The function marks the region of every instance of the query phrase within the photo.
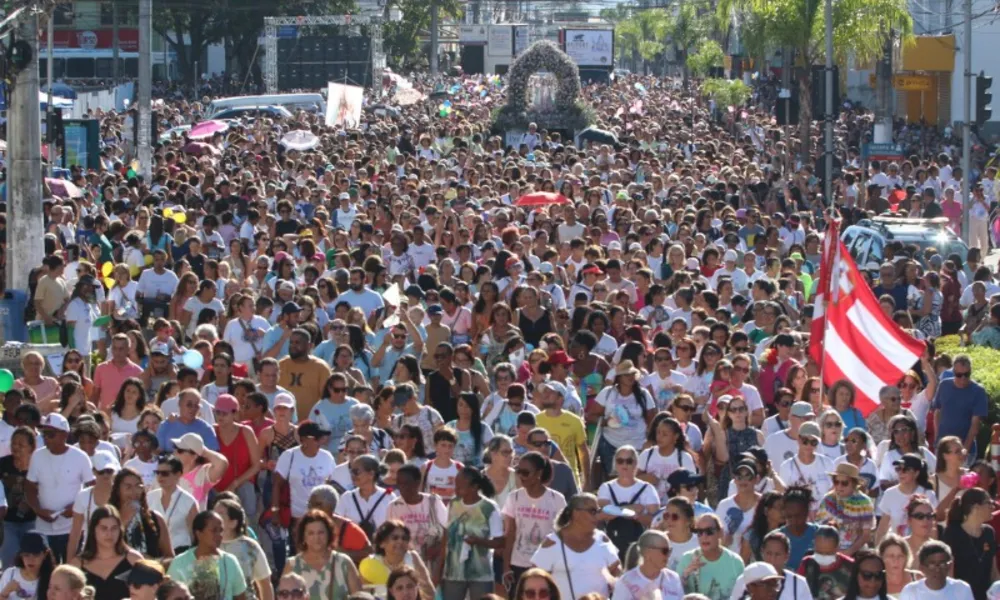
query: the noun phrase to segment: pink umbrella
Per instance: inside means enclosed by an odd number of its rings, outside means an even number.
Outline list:
[[[209,120],[197,124],[192,127],[188,133],[188,138],[194,140],[208,138],[217,133],[225,132],[229,126],[227,122],[218,120]]]
[[[70,181],[56,178],[46,178],[45,181],[53,195],[65,198],[82,198],[83,194],[82,190]]]

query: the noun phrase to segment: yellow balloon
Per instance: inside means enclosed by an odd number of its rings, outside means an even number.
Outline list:
[[[385,585],[388,581],[390,572],[387,566],[380,561],[372,558],[367,558],[361,561],[359,569],[360,573],[366,582],[376,585]]]
[[[110,277],[114,269],[114,265],[110,262],[107,262],[102,265],[101,271],[103,276]]]
[[[152,255],[145,255],[144,258],[144,262],[146,266],[149,266],[153,264],[153,259]]]
[[[104,280],[106,287],[110,289],[110,288],[114,287],[115,283],[114,279],[110,277],[106,277]]]
[[[173,217],[174,221],[179,224],[183,224],[186,223],[186,214],[184,213],[175,213]]]
[[[174,214],[174,212],[172,208],[165,208],[163,212],[163,217],[166,218],[172,218]]]
[[[132,277],[137,277],[139,274],[139,267],[135,266],[131,266],[129,270]]]

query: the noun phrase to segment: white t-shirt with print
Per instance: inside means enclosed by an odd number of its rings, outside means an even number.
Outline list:
[[[641,600],[651,598],[659,598],[663,600],[681,600],[685,595],[681,580],[678,574],[668,569],[664,569],[657,577],[651,580],[645,577],[638,567],[623,574],[616,584],[611,600]]]
[[[455,483],[459,470],[458,463],[454,460],[446,467],[440,467],[433,461],[427,463],[424,467],[424,491],[437,495],[446,503],[450,501],[455,495]]]
[[[309,497],[314,487],[327,483],[331,479],[336,463],[331,453],[324,449],[320,449],[314,457],[306,457],[300,448],[294,448],[281,454],[276,465],[276,472],[282,476],[290,487],[291,507],[292,517],[298,518],[304,515],[307,509]]]
[[[797,485],[803,485],[813,490],[813,509],[817,507],[819,502],[832,488],[832,482],[829,473],[833,471],[833,464],[831,460],[818,452],[815,452],[813,463],[806,465],[796,455],[784,461],[779,470],[779,476],[786,486]]]
[[[532,556],[553,528],[556,519],[566,505],[566,500],[562,494],[547,487],[539,498],[533,498],[522,488],[509,493],[502,509],[503,516],[514,520],[517,528],[510,564],[522,568],[530,567]]]
[[[665,502],[668,497],[669,487],[667,479],[673,472],[681,468],[686,469],[692,473],[698,473],[698,468],[693,458],[688,451],[677,452],[676,450],[669,452],[666,456],[662,455],[658,447],[654,446],[645,450],[639,455],[638,466],[640,471],[654,476],[657,481],[655,485],[660,499]]]
[[[752,505],[749,509],[743,510],[736,504],[734,495],[721,500],[716,508],[715,513],[723,523],[723,533],[732,536],[732,541],[728,547],[734,552],[739,553],[743,536],[752,524],[754,513],[756,509],[756,504]]]
[[[974,598],[971,588],[968,583],[949,577],[941,590],[932,590],[926,586],[926,580],[922,579],[909,583],[903,588],[898,596],[899,600],[970,600]]]
[[[906,507],[914,494],[921,494],[927,497],[932,506],[936,509],[938,505],[938,500],[934,491],[919,486],[911,493],[907,494],[900,490],[899,486],[895,485],[887,489],[878,500],[876,507],[876,516],[889,518],[889,531],[902,536],[908,535],[908,528],[906,514]]]

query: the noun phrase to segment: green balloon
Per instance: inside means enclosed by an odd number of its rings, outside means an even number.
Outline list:
[[[10,370],[6,369],[0,369],[0,392],[5,393],[13,389],[15,379],[13,374]]]
[[[448,111],[445,109],[441,109],[439,113],[440,116],[443,117],[447,117],[448,115]]]

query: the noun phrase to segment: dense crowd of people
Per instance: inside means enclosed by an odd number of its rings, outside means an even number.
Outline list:
[[[102,115],[103,170],[71,169],[82,198],[45,197],[46,258],[32,274],[27,321],[68,348],[63,355],[24,354],[20,376],[2,397],[0,599],[178,600],[507,599],[887,600],[993,600],[997,594],[997,475],[980,440],[990,402],[968,355],[937,352],[938,337],[960,334],[965,345],[1000,341],[1000,285],[984,260],[991,240],[982,236],[964,257],[892,242],[871,283],[885,313],[928,348],[901,380],[878,391],[878,406],[859,405],[850,380],[825,385],[807,347],[827,218],[853,221],[890,209],[918,217],[962,198],[953,148],[910,156],[900,164],[846,162],[832,202],[824,202],[810,161],[796,165],[804,141],[783,137],[764,99],[726,114],[674,81],[628,76],[583,89],[603,128],[620,143],[584,143],[532,126],[510,147],[489,129],[489,114],[505,95],[502,78],[469,77],[447,81],[448,111],[434,98],[403,106],[373,96],[357,127],[325,126],[322,114],[237,120],[192,150],[184,135],[156,144],[152,181],[141,181],[123,154],[123,115]],[[202,117],[204,105],[167,98],[156,117],[172,127]],[[994,202],[993,170],[977,163],[972,226]],[[844,112],[838,125],[839,144],[854,159],[865,136],[858,113]],[[320,138],[309,151],[282,147],[281,135],[302,128]],[[562,194],[559,203],[525,204],[536,191]]]

